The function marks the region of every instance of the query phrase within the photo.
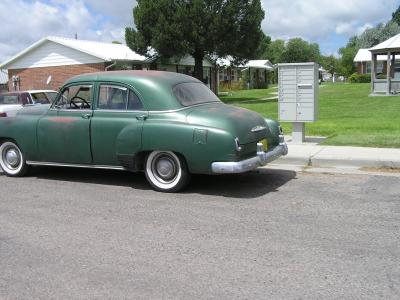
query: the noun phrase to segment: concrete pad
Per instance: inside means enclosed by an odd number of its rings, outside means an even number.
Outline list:
[[[379,168],[383,167],[400,168],[400,149],[378,148],[357,147],[335,146],[326,146],[310,157],[312,167],[350,166],[361,167],[375,167]]]

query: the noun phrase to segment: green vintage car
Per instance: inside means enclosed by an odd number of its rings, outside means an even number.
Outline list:
[[[203,83],[192,77],[176,73],[153,71],[115,71],[85,74],[74,77],[65,83],[51,106],[43,105],[23,108],[15,117],[0,118],[0,165],[7,176],[24,176],[31,166],[40,165],[82,167],[143,171],[150,185],[156,190],[166,192],[175,192],[186,186],[191,174],[207,174],[240,173],[254,169],[288,153],[281,128],[276,121],[266,119],[252,111],[223,104]]]

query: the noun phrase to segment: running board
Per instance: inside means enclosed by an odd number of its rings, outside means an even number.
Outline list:
[[[96,165],[76,164],[60,163],[50,162],[30,161],[26,161],[27,166],[28,165],[39,166],[48,166],[67,167],[83,168],[102,169],[121,170],[126,170],[126,169],[120,166],[114,166],[100,165]]]

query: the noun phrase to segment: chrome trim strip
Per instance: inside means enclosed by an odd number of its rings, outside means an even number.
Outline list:
[[[76,164],[62,163],[48,162],[30,161],[26,161],[26,164],[31,165],[49,166],[68,167],[87,168],[100,169],[104,169],[121,170],[125,170],[123,167],[119,166],[96,165],[94,165]]]
[[[251,132],[256,133],[254,132],[259,132],[267,128],[268,127],[258,125],[254,127],[251,129]]]
[[[93,111],[94,113],[99,112],[116,113],[147,113],[147,111],[145,110],[128,110],[114,109],[116,110],[108,109],[94,109]]]
[[[61,112],[74,112],[78,113],[87,112],[91,112],[94,110],[90,109],[61,109],[50,107],[49,110]]]
[[[169,110],[159,111],[147,111],[150,113],[168,113],[180,111],[196,107],[201,106],[212,104],[224,104],[223,102],[219,102],[215,101],[217,102],[208,102],[194,105],[190,106],[183,107],[178,109]]]

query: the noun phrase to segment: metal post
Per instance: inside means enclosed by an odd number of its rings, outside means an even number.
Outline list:
[[[391,81],[390,77],[391,73],[391,63],[390,65],[391,59],[391,54],[389,51],[387,54],[387,74],[386,78],[387,86],[386,95],[390,95],[391,89]]]
[[[371,56],[371,92],[374,93],[375,85],[376,68],[376,54],[372,53]]]
[[[394,78],[395,68],[395,63],[396,57],[395,53],[391,53],[391,78]]]
[[[248,73],[249,77],[248,82],[248,89],[250,89],[251,83],[251,75],[250,66],[249,68],[249,72]]]
[[[293,142],[296,143],[304,143],[305,139],[305,123],[303,122],[293,122],[292,139]]]

